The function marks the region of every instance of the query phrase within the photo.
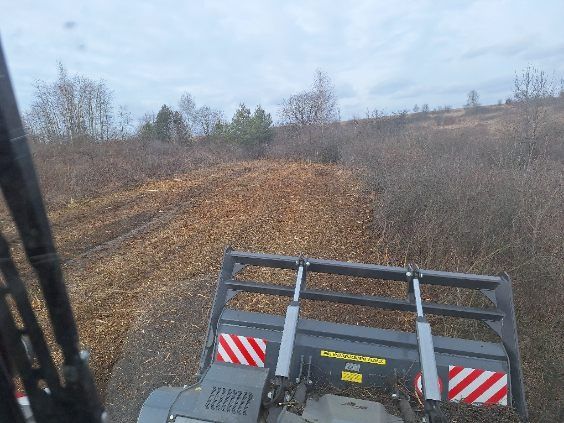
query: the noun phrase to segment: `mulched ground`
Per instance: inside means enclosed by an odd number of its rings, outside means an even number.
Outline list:
[[[151,182],[142,186],[77,203],[52,213],[54,232],[65,263],[64,269],[82,341],[90,349],[95,377],[114,422],[133,422],[143,400],[154,387],[164,384],[185,384],[193,382],[215,281],[225,245],[244,250],[294,255],[303,253],[311,257],[380,263],[393,263],[381,241],[373,238],[371,199],[362,189],[350,171],[331,165],[257,161],[217,166],[210,169],[195,171],[175,179]],[[354,314],[346,307],[304,302],[303,315],[347,323],[375,324],[398,328],[412,328],[412,321],[402,313],[355,309]],[[370,294],[404,295],[405,287],[400,284],[376,284],[363,281],[353,285],[347,284],[347,289]],[[452,421],[510,422],[497,412],[493,415],[472,407],[469,411],[452,411]],[[244,305],[252,310],[282,312],[287,301],[254,295]],[[287,284],[293,283],[294,274],[274,271],[260,272],[250,268],[244,276]],[[343,280],[336,277],[318,277],[311,281],[312,286],[343,290]]]
[[[196,374],[200,352],[205,338],[209,308],[209,298],[215,287],[215,282],[212,278],[179,282],[169,294],[151,302],[146,311],[131,328],[123,347],[120,358],[114,366],[112,375],[108,384],[105,404],[112,422],[135,423],[143,402],[154,389],[161,386],[180,386],[189,385],[197,381]]]

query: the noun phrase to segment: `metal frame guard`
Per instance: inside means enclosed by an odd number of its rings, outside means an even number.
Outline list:
[[[407,282],[406,268],[338,261],[236,251],[227,246],[225,250],[209,322],[206,341],[201,355],[199,371],[203,373],[211,364],[221,315],[227,302],[239,292],[245,292],[290,297],[294,297],[294,287],[247,281],[235,280],[235,275],[247,266],[298,270],[299,263],[306,259],[308,266],[308,272]],[[528,416],[521,365],[510,276],[505,273],[496,276],[469,274],[428,270],[419,270],[424,276],[419,283],[423,285],[435,285],[478,290],[493,303],[494,308],[478,308],[428,302],[422,301],[423,313],[452,317],[472,319],[484,322],[497,334],[506,353],[509,366],[509,379],[513,404],[523,420],[527,421]],[[301,284],[299,298],[304,299],[349,304],[383,309],[413,312],[417,311],[413,292],[409,288],[405,300],[381,296],[360,295],[323,290],[308,289],[305,282]]]

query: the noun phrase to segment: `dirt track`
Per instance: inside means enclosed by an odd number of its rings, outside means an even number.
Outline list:
[[[395,264],[369,229],[372,216],[371,201],[351,172],[335,166],[264,161],[224,165],[190,173],[171,180],[152,182],[137,188],[113,193],[55,211],[51,215],[56,241],[65,264],[64,269],[82,341],[91,352],[94,375],[116,423],[134,421],[142,400],[153,387],[168,384],[182,385],[193,382],[214,285],[225,245],[254,251],[295,255],[301,253],[313,257]],[[361,322],[387,327],[404,326],[410,324],[400,313],[353,309],[304,302],[303,315],[352,323]],[[375,294],[382,293],[404,295],[405,287],[398,284],[347,284],[347,290]],[[285,303],[255,295],[245,306],[283,312]],[[291,283],[294,275],[269,272],[252,275],[257,279]],[[339,277],[311,280],[311,285],[339,289],[345,289]]]
[[[152,182],[141,187],[97,198],[54,212],[51,217],[58,247],[65,262],[65,272],[83,343],[91,350],[95,378],[104,392],[114,366],[122,356],[123,345],[130,330],[151,305],[175,294],[175,286],[183,281],[214,278],[219,268],[224,247],[229,244],[238,248],[264,252],[295,254],[303,252],[311,256],[349,260],[369,259],[371,242],[366,228],[371,216],[370,203],[349,171],[330,166],[262,161],[222,166],[188,174],[173,180]],[[198,345],[185,347],[189,351],[200,351]],[[198,321],[191,324],[201,327],[204,322]]]

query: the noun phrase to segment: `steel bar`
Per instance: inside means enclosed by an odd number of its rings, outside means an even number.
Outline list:
[[[416,309],[415,305],[405,300],[396,299],[387,297],[364,295],[359,295],[309,289],[304,289],[299,296],[303,299],[332,302],[365,306],[383,309],[414,312]],[[472,319],[487,321],[499,321],[503,319],[505,314],[497,309],[485,309],[427,302],[422,302],[424,312],[429,314]],[[293,296],[294,289],[290,287],[280,285],[262,284],[257,282],[249,281],[227,280],[225,284],[227,288],[238,291],[258,293],[280,296]]]
[[[308,268],[309,272],[325,273],[348,276],[401,281],[405,281],[405,268],[379,265],[307,258],[310,264]],[[421,280],[421,284],[448,286],[472,289],[482,289],[493,290],[505,281],[500,276],[480,275],[430,270],[420,270],[425,277]],[[256,266],[280,268],[285,269],[296,269],[296,261],[298,257],[290,256],[272,255],[235,251],[231,251],[229,255],[238,263]]]

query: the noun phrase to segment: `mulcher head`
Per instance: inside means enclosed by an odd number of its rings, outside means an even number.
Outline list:
[[[237,391],[252,392],[256,402],[252,412],[261,414],[256,405],[260,403],[262,408],[284,405],[291,402],[306,403],[307,394],[323,386],[390,388],[390,380],[401,381],[421,397],[428,422],[446,422],[440,409],[440,402],[455,401],[478,405],[512,405],[526,421],[527,415],[510,279],[507,275],[490,276],[423,270],[411,265],[406,268],[235,251],[228,248],[225,253],[210,317],[207,337],[200,361],[201,393],[205,388],[207,374],[223,374],[217,367],[249,369],[249,378],[240,380],[246,389],[227,388]],[[338,303],[416,313],[414,333],[299,318],[300,299]],[[306,285],[310,273],[320,273],[372,279],[408,282],[405,299],[311,289]],[[497,336],[499,342],[486,342],[432,335],[426,315],[437,315],[483,321]],[[474,290],[492,303],[491,307],[478,308],[422,301],[420,288],[423,284]],[[227,307],[227,303],[239,292],[257,293],[291,298],[285,316],[238,310]],[[296,270],[296,283],[294,287],[238,279],[237,274],[247,266]],[[211,396],[197,401],[212,407],[214,403]],[[305,405],[305,413],[328,407]],[[230,377],[223,386],[240,382]],[[257,421],[254,415],[240,421]],[[167,410],[175,410],[171,399]],[[226,406],[226,414],[234,410]],[[220,384],[211,384],[220,390]]]

